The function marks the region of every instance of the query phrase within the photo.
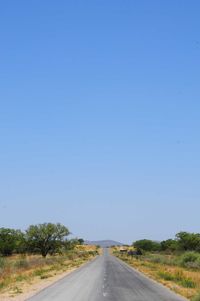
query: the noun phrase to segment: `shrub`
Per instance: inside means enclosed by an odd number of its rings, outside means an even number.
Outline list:
[[[195,261],[197,262],[189,262],[185,264],[185,267],[191,269],[200,269],[200,261]]]
[[[184,254],[180,257],[180,265],[185,266],[183,267],[190,265],[192,263],[200,262],[200,255],[198,253],[192,252],[188,252]]]

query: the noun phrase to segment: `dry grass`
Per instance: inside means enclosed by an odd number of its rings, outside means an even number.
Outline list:
[[[115,253],[118,257],[145,274],[151,278],[160,282],[177,293],[189,299],[189,300],[193,300],[198,301],[200,299],[195,299],[198,294],[200,290],[200,269],[191,269],[178,266],[171,263],[175,262],[175,258],[170,258],[167,255],[165,259],[161,260],[155,256],[153,260],[147,257],[143,256],[140,258],[131,257],[120,253],[115,250]]]

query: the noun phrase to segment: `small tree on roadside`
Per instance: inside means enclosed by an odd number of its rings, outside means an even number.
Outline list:
[[[44,257],[45,257],[49,254],[53,255],[54,254],[60,251],[64,243],[66,237],[70,234],[69,230],[65,226],[60,224],[45,223],[43,224],[35,225],[31,225],[26,232],[26,237],[29,251],[35,253],[39,253]]]

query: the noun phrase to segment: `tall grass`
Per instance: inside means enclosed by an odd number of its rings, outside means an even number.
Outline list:
[[[194,252],[185,252],[185,253],[177,255],[156,254],[146,254],[140,257],[141,260],[164,265],[174,266],[178,266],[190,269],[200,269],[200,253]]]
[[[0,269],[4,268],[6,261],[3,257],[0,257]]]
[[[176,271],[175,273],[171,273],[166,271],[159,271],[158,274],[159,277],[167,281],[172,281],[186,288],[194,288],[196,287],[196,283],[190,278],[184,275],[183,271]]]
[[[200,292],[191,300],[194,301],[200,301]]]

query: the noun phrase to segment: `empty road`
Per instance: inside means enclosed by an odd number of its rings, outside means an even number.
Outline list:
[[[172,292],[137,272],[115,257],[110,255],[106,249],[103,255],[96,258],[96,259],[73,272],[58,282],[29,299],[29,301],[184,301],[185,299],[178,296]]]

